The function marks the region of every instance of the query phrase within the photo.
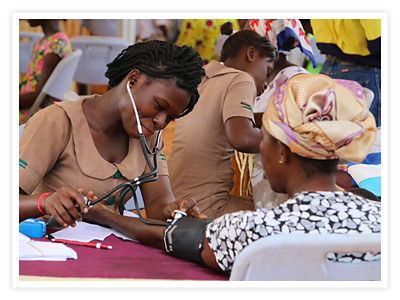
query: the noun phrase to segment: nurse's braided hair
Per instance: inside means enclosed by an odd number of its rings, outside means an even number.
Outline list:
[[[190,96],[190,102],[180,117],[189,113],[197,102],[199,95],[197,88],[202,79],[205,74],[203,67],[203,62],[198,52],[194,51],[193,48],[186,46],[180,46],[164,41],[153,40],[134,44],[128,47],[121,52],[112,62],[107,65],[108,68],[105,75],[109,80],[108,84],[110,88],[116,87],[131,70],[136,69],[144,73],[151,78],[160,79],[173,80],[177,87],[187,91]]]

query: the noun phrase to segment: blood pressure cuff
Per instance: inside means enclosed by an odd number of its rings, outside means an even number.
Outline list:
[[[213,220],[204,220],[188,217],[183,217],[173,221],[164,231],[163,238],[166,252],[180,258],[200,263],[203,263],[200,253],[204,245],[204,235],[207,224]]]

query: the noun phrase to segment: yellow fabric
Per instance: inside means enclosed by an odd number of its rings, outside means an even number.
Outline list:
[[[335,44],[346,54],[366,56],[371,54],[367,47],[367,40],[375,40],[381,36],[381,19],[311,19],[311,25],[313,29],[313,34],[317,43],[322,43]]]
[[[239,24],[237,19],[185,19],[182,23],[180,33],[176,42],[178,46],[186,45],[190,46],[199,53],[201,57],[206,64],[212,60],[218,58],[215,55],[215,49],[216,41],[220,33],[220,26],[227,22],[231,22],[233,25],[233,30],[239,30]]]
[[[235,150],[235,154],[233,158],[232,158],[236,164],[237,168],[238,176],[234,183],[235,183],[234,191],[240,196],[252,196],[253,194],[252,187],[250,179],[250,175],[253,171],[254,161],[254,154],[243,153]]]
[[[289,147],[291,151],[301,156],[316,159],[329,159],[340,158],[360,163],[368,153],[376,137],[376,124],[373,115],[368,111],[362,87],[356,81],[332,79],[328,76],[319,74],[301,74],[293,77],[277,89],[267,103],[267,108],[263,116],[263,124],[266,130],[274,137]]]

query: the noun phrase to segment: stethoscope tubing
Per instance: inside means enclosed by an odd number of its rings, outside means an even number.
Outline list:
[[[117,191],[121,190],[118,201],[119,201],[118,206],[120,214],[123,215],[125,208],[123,200],[128,192],[132,190],[132,194],[136,210],[140,220],[145,223],[151,225],[158,225],[165,226],[169,223],[162,222],[158,222],[146,220],[141,214],[138,204],[137,197],[135,191],[135,187],[139,187],[140,184],[156,181],[158,178],[158,166],[157,157],[159,149],[158,149],[161,136],[162,130],[159,130],[157,135],[156,144],[152,152],[148,147],[144,135],[143,135],[139,117],[134,100],[129,87],[129,81],[127,85],[127,90],[131,100],[134,110],[135,116],[137,120],[139,136],[139,139],[144,157],[146,161],[147,166],[150,168],[150,172],[142,175],[131,180],[118,185],[113,188],[94,201],[86,201],[87,205],[89,208],[107,198]],[[149,155],[153,155],[153,162],[152,164]]]
[[[135,187],[137,187],[141,184],[154,181],[158,179],[158,165],[157,161],[158,149],[162,130],[159,130],[157,135],[156,144],[152,152],[147,145],[145,138],[143,134],[139,116],[130,88],[129,81],[126,86],[128,94],[130,98],[133,108],[137,122],[139,136],[139,140],[141,145],[142,151],[147,164],[151,171],[127,182],[121,184],[115,187],[103,195],[95,201],[88,202],[88,206],[90,207],[102,201],[106,198],[120,189],[121,189],[118,206],[120,214],[122,215],[125,208],[123,200],[128,192],[132,190],[132,194],[135,205],[135,207],[139,217],[144,223],[152,225],[168,225],[168,223],[150,221],[145,219],[141,214],[139,209],[136,195],[135,191]],[[151,163],[148,153],[153,155],[153,163]]]

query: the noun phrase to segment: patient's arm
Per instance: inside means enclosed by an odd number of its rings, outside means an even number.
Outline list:
[[[99,203],[90,208],[89,213],[84,215],[84,221],[95,223],[115,229],[124,234],[143,243],[160,249],[164,249],[163,233],[166,226],[154,225],[149,225],[144,223],[138,218],[123,216],[101,203]],[[216,269],[220,269],[216,261],[214,253],[209,247],[205,235],[204,238],[204,247],[200,254],[205,264],[211,268]],[[149,219],[157,222],[161,222],[159,220]]]

